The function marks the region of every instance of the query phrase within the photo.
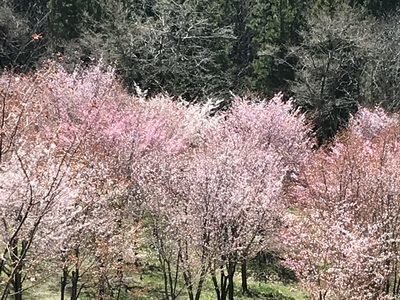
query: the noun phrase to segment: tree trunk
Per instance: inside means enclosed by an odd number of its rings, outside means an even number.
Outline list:
[[[106,298],[107,292],[107,284],[108,280],[107,275],[104,270],[105,270],[105,266],[104,262],[99,255],[98,257],[97,255],[96,259],[99,263],[97,267],[98,267],[99,279],[97,285],[98,291],[96,300],[103,300]]]
[[[78,290],[79,274],[79,270],[77,267],[73,272],[72,270],[71,283],[72,284],[71,291],[71,300],[78,300]]]
[[[206,268],[203,263],[202,267],[200,277],[198,284],[196,293],[195,300],[200,300],[200,298],[204,281],[205,280],[205,276],[207,272],[207,268]]]
[[[234,275],[235,271],[236,263],[235,263],[231,261],[228,264],[228,273],[227,277],[228,283],[228,299],[230,300],[234,300]]]
[[[327,292],[327,291],[322,292],[321,290],[319,293],[319,300],[325,300]]]
[[[221,274],[221,300],[226,300],[227,298],[227,282],[229,275],[229,273],[227,277],[224,273],[223,269],[221,268],[222,269]]]
[[[118,300],[120,299],[121,291],[123,287],[123,281],[124,275],[123,270],[121,266],[123,260],[121,256],[120,258],[119,256],[118,261],[119,262],[118,267],[117,273],[118,279],[118,289],[117,293],[116,300]]]
[[[5,300],[8,299],[10,288],[12,286],[14,298],[16,300],[22,300],[22,287],[23,281],[22,277],[23,263],[23,257],[25,257],[26,252],[28,245],[27,241],[22,241],[21,246],[21,252],[19,248],[20,243],[18,238],[13,238],[10,242],[10,252],[12,267],[12,271],[10,271],[10,274],[7,274],[9,277],[5,285],[1,296],[1,300]]]
[[[392,293],[392,296],[395,297],[396,297],[396,290],[398,278],[397,277],[397,270],[398,264],[397,259],[394,264],[394,269],[393,271],[394,277],[392,285],[393,283],[392,291],[393,289]]]
[[[170,299],[169,295],[168,282],[168,278],[167,274],[166,265],[164,260],[161,254],[158,255],[158,256],[162,270],[163,274],[164,288],[165,297],[166,299]]]
[[[65,300],[65,291],[68,279],[68,269],[65,265],[63,268],[63,273],[60,282],[60,286],[61,300]]]
[[[175,300],[176,298],[175,292],[174,290],[174,286],[173,275],[172,273],[170,261],[166,261],[167,270],[168,274],[168,278],[170,290],[170,295],[172,300]]]
[[[22,273],[21,275],[22,270],[21,266],[18,266],[18,269],[15,273],[13,281],[14,293],[14,300],[22,300]]]
[[[217,278],[215,274],[215,271],[213,271],[212,274],[212,280],[214,285],[215,293],[216,291],[217,300],[221,300],[221,292],[219,288]]]
[[[193,290],[192,286],[191,277],[188,271],[183,271],[183,275],[184,279],[188,294],[189,300],[193,300],[194,299]]]
[[[79,252],[79,249],[75,249],[75,256],[76,261],[75,265],[75,269],[76,270],[72,271],[71,278],[71,300],[78,300],[79,292],[78,286],[79,282],[80,274]]]
[[[22,300],[22,270],[23,266],[21,262],[20,261],[20,256],[18,244],[18,240],[14,240],[12,252],[13,250],[13,261],[15,270],[14,275],[12,282],[14,293],[14,300]],[[26,242],[22,240],[22,246],[21,253],[24,253],[26,246]]]
[[[248,289],[247,278],[247,260],[245,259],[243,259],[241,265],[241,276],[242,294],[244,295],[248,295],[250,294]]]

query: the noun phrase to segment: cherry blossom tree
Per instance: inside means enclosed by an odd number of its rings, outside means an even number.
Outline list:
[[[380,110],[361,109],[357,116],[351,120],[349,129],[337,138],[331,147],[318,151],[310,165],[302,171],[296,185],[292,190],[294,212],[288,216],[289,225],[286,231],[286,240],[293,251],[288,264],[295,269],[305,285],[311,292],[314,299],[395,299],[399,294],[399,253],[398,249],[399,239],[399,208],[398,189],[400,177],[398,152],[399,148],[399,120],[397,115],[389,115]]]
[[[74,189],[80,188],[78,195],[71,198],[69,202],[62,203],[58,214],[74,216],[63,220],[62,227],[62,240],[58,253],[61,258],[63,273],[61,283],[61,294],[63,298],[66,285],[70,277],[72,286],[71,299],[78,299],[80,292],[87,283],[97,282],[98,298],[105,299],[107,295],[111,297],[110,276],[117,277],[119,289],[121,288],[123,276],[121,269],[126,259],[132,259],[132,246],[134,241],[126,239],[136,227],[134,219],[126,217],[126,192],[129,185],[126,165],[132,158],[131,146],[133,131],[140,122],[139,115],[134,108],[134,103],[138,101],[129,97],[116,80],[112,70],[102,70],[100,65],[87,70],[69,74],[58,68],[47,85],[57,106],[57,116],[69,133],[77,134],[83,139],[76,154]],[[64,135],[63,143],[73,139],[74,135]],[[91,279],[86,282],[81,282],[85,277]]]
[[[108,275],[102,271],[113,269],[113,263],[120,267],[126,253],[125,248],[133,244],[123,241],[122,237],[135,231],[135,221],[130,222],[126,220],[135,220],[135,208],[128,205],[127,191],[137,186],[136,178],[152,166],[153,157],[172,157],[191,144],[196,143],[196,135],[203,122],[199,115],[203,116],[207,110],[199,106],[189,106],[185,103],[174,102],[171,98],[164,96],[155,97],[147,101],[142,97],[130,97],[123,91],[115,80],[111,71],[103,72],[99,66],[82,72],[77,72],[69,75],[62,69],[56,69],[47,85],[56,106],[57,117],[66,129],[62,142],[68,144],[77,134],[84,137],[76,156],[78,161],[75,165],[75,188],[81,187],[79,195],[70,199],[69,205],[61,208],[61,212],[75,216],[65,221],[61,255],[63,264],[62,294],[64,294],[67,278],[71,277],[72,287],[72,298],[76,299],[84,283],[79,284],[79,280],[84,278],[79,274],[90,272],[92,278],[98,277],[99,293],[104,297],[104,287]],[[121,279],[120,269],[115,271]],[[114,199],[119,203],[116,208]],[[83,270],[84,265],[91,267]],[[187,135],[194,138],[187,139]],[[93,262],[93,253],[96,257]]]
[[[0,246],[1,256],[0,264],[1,292],[1,299],[6,299],[12,286],[14,299],[22,299],[22,285],[25,278],[24,269],[30,265],[27,261],[29,253],[40,247],[40,241],[48,232],[42,229],[42,225],[49,221],[47,217],[57,201],[67,198],[65,191],[70,177],[69,168],[78,144],[76,140],[61,148],[56,141],[59,135],[57,122],[52,123],[51,115],[53,108],[49,99],[40,95],[42,78],[39,73],[38,77],[21,76],[21,77],[4,74],[1,78],[2,83],[1,100],[1,128],[0,145],[1,173],[0,214],[2,222]],[[57,129],[50,133],[46,133],[45,126],[51,124]]]
[[[164,96],[160,96],[141,103],[140,113],[142,122],[135,132],[133,148],[134,152],[131,167],[132,178],[136,185],[133,195],[145,217],[147,226],[151,237],[151,242],[157,253],[163,271],[165,296],[169,299],[174,299],[182,292],[178,290],[181,268],[188,268],[184,263],[189,264],[188,258],[184,258],[180,242],[176,243],[177,234],[181,235],[184,231],[179,231],[180,225],[179,217],[182,213],[183,207],[177,202],[175,193],[179,193],[183,183],[178,179],[183,175],[181,167],[186,158],[185,153],[203,143],[201,133],[202,128],[210,126],[215,122],[207,117],[209,111],[207,106],[191,105],[181,102],[175,102]],[[188,288],[192,288],[191,283]]]
[[[197,138],[198,143],[186,143],[187,147],[171,156],[157,154],[138,180],[142,190],[144,210],[148,216],[148,226],[152,234],[155,246],[159,253],[165,274],[165,293],[171,299],[177,298],[176,283],[181,271],[190,299],[200,299],[202,287],[207,273],[211,273],[218,299],[233,299],[233,278],[237,264],[274,244],[273,240],[286,206],[281,197],[286,172],[289,168],[295,168],[296,164],[291,155],[298,155],[298,162],[308,156],[307,129],[303,116],[290,113],[292,109],[290,103],[284,104],[278,96],[268,104],[252,103],[238,99],[234,102],[232,109],[215,121],[203,127]],[[194,135],[188,134],[186,140],[194,139]]]
[[[11,286],[16,299],[22,299],[22,285],[28,265],[32,268],[35,260],[54,257],[58,252],[65,265],[67,259],[72,259],[75,269],[72,273],[72,299],[78,299],[79,268],[82,264],[79,256],[70,254],[92,251],[91,260],[94,252],[106,253],[104,247],[95,247],[117,238],[117,230],[121,237],[127,233],[121,229],[121,217],[117,216],[121,209],[112,205],[112,199],[118,199],[126,193],[127,177],[123,171],[129,158],[131,124],[136,124],[138,120],[131,112],[130,98],[117,83],[111,70],[105,72],[98,66],[88,70],[69,74],[54,64],[34,75],[22,76],[6,74],[1,77],[2,84],[0,156],[1,162],[1,194],[0,198],[2,223],[0,272],[3,300],[8,296]],[[105,261],[99,256],[93,265],[100,261]],[[64,289],[66,278],[63,278]],[[121,247],[119,253],[125,250]]]

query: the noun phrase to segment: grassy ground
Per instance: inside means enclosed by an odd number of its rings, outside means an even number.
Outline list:
[[[58,283],[56,279],[50,279],[45,282],[37,286],[35,286],[26,290],[23,295],[24,295],[24,299],[35,300],[60,300],[60,294],[59,290],[60,288]]]
[[[249,278],[248,286],[251,292],[251,296],[242,296],[240,289],[240,274],[237,274],[235,282],[235,299],[242,300],[256,299],[277,300],[305,300],[309,299],[305,293],[299,289],[297,285],[291,284],[286,285],[280,282],[268,283],[257,282],[253,279]],[[152,272],[147,272],[141,275],[135,274],[131,277],[127,278],[129,283],[130,291],[122,299],[126,300],[130,299],[135,300],[159,300],[163,299],[163,278],[159,272],[154,271]],[[37,287],[27,290],[25,294],[25,299],[34,300],[60,300],[58,280],[53,279]],[[215,293],[211,281],[207,281],[203,289],[201,300],[212,300],[216,299]],[[179,299],[183,300],[187,299],[186,290],[182,289]],[[83,294],[81,298],[83,300],[93,299],[93,296]]]
[[[241,300],[252,299],[288,300],[304,300],[308,299],[307,295],[295,285],[285,285],[279,282],[273,283],[265,283],[257,282],[250,278],[249,277],[248,286],[251,292],[251,296],[243,296],[240,289],[240,277],[238,273],[235,280],[235,299]],[[152,273],[152,274],[143,275],[141,280],[138,278],[133,279],[137,286],[136,292],[132,292],[132,299],[145,300],[162,299],[163,283],[161,274]],[[211,281],[207,281],[203,289],[201,300],[212,300],[216,299],[214,289]],[[187,299],[186,290],[183,289],[181,293],[180,299]]]
[[[269,274],[282,272],[267,265],[256,267],[251,265],[249,271],[248,285],[251,295],[247,296],[242,295],[241,290],[241,282],[240,271],[235,276],[235,299],[240,300],[260,299],[273,300],[305,300],[309,299],[306,293],[302,291],[300,287],[294,283],[290,284],[285,284],[279,281],[283,277],[276,276],[273,278],[279,278],[274,282],[266,282],[256,281],[252,275],[252,270],[261,270]],[[150,252],[145,252],[146,267],[140,271],[137,271],[125,276],[124,281],[128,289],[123,294],[120,300],[159,300],[163,299],[164,283],[162,273],[157,266],[157,261]],[[24,291],[24,299],[31,300],[60,300],[60,277],[48,274],[49,277],[40,282],[29,282],[34,286]],[[216,299],[214,287],[210,279],[204,283],[201,300],[212,300]],[[79,300],[86,300],[95,299],[95,291],[85,288]],[[182,285],[179,300],[187,300],[187,291]]]

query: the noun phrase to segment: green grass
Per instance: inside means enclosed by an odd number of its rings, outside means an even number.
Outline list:
[[[266,283],[256,281],[249,276],[248,285],[251,295],[247,296],[242,295],[241,290],[240,273],[235,275],[235,299],[242,300],[256,299],[275,300],[305,300],[309,299],[306,294],[296,284],[284,284],[280,282]],[[126,282],[128,283],[129,289],[127,293],[121,296],[120,300],[159,300],[163,299],[163,278],[161,272],[156,268],[150,268],[141,274],[137,273],[131,275],[131,277],[126,277]],[[60,299],[59,290],[59,285],[56,277],[55,278],[28,289],[24,293],[24,299],[35,300],[56,300]],[[207,280],[202,291],[202,300],[212,300],[216,299],[213,285],[211,280]],[[182,290],[179,299],[183,300],[187,299],[186,289],[181,285]],[[88,294],[82,294],[81,300],[95,299]]]
[[[306,293],[301,290],[296,284],[284,284],[280,282],[266,283],[258,282],[251,278],[248,281],[248,285],[251,295],[247,296],[242,295],[240,287],[240,274],[235,275],[235,299],[242,300],[254,299],[287,300],[305,300],[309,299]],[[151,300],[162,299],[163,293],[163,279],[161,273],[154,271],[154,272],[142,274],[141,279],[138,274],[131,278],[133,284],[131,292],[131,298],[126,299]],[[211,280],[207,280],[202,291],[202,300],[212,300],[216,299],[215,292]],[[187,299],[186,290],[183,288],[179,299]]]
[[[240,277],[236,275],[235,284],[235,299],[245,300],[246,299],[258,299],[291,300],[303,300],[307,299],[305,294],[300,292],[293,286],[285,285],[281,283],[264,283],[256,282],[251,279],[249,279],[248,285],[251,295],[247,296],[242,295],[240,287]],[[212,300],[216,299],[215,293],[212,287],[210,281],[206,286],[204,290],[202,295],[202,299],[207,300]]]
[[[126,275],[124,281],[128,287],[127,291],[121,295],[120,300],[162,300],[164,293],[163,277],[159,268],[154,266],[156,263],[149,254],[147,263],[151,263],[140,271]],[[235,276],[235,299],[240,300],[260,299],[271,300],[305,300],[309,299],[304,291],[295,283],[284,283],[279,281],[273,282],[267,282],[257,281],[249,272],[248,285],[251,294],[247,296],[241,294],[241,279],[239,271]],[[24,291],[24,299],[33,300],[60,300],[60,295],[59,276],[48,274],[49,277],[43,279],[39,282],[26,282],[25,287],[32,285]],[[216,299],[214,287],[210,279],[208,279],[203,286],[201,300],[212,300]],[[88,300],[95,299],[95,290],[93,289],[85,289],[82,293],[80,300]],[[187,300],[187,290],[182,284],[177,288],[182,290],[178,299],[183,300]],[[66,299],[69,299],[69,287],[67,286],[67,292]]]
[[[35,300],[59,300],[60,298],[60,292],[59,294],[60,287],[56,279],[57,278],[51,278],[44,282],[38,283],[38,284],[26,289],[24,292],[23,296],[24,299]]]

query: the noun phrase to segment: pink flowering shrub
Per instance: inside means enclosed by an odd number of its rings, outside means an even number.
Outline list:
[[[197,135],[192,135],[195,130],[186,130],[187,134],[186,140],[196,139],[201,142],[186,145],[182,150],[171,157],[159,155],[152,158],[147,169],[143,168],[138,181],[144,194],[143,208],[149,216],[147,225],[153,237],[153,241],[162,262],[165,274],[170,273],[166,278],[165,294],[173,296],[174,280],[168,282],[168,278],[177,278],[181,274],[186,284],[189,299],[199,299],[206,274],[211,272],[218,299],[224,299],[233,293],[233,281],[234,271],[237,264],[272,246],[286,206],[282,200],[283,180],[287,170],[297,167],[309,156],[307,137],[308,129],[301,114],[296,117],[290,114],[291,105],[282,103],[279,95],[269,103],[253,103],[240,99],[236,99],[231,109],[220,117],[216,123],[202,118],[202,114],[198,114],[198,123],[204,123]],[[296,140],[289,142],[282,136],[289,132]],[[292,152],[298,155],[298,166],[288,155]],[[217,274],[223,274],[220,281],[217,280]],[[173,265],[178,269],[167,267]]]
[[[349,126],[353,132],[361,137],[365,138],[366,140],[370,140],[383,134],[384,131],[391,128],[397,124],[398,124],[398,114],[390,114],[386,112],[381,108],[377,108],[373,110],[366,108],[361,108],[357,113],[355,117],[351,118]]]
[[[286,166],[290,166],[296,169],[299,165],[304,164],[310,155],[311,136],[307,136],[310,132],[306,124],[305,116],[294,109],[290,100],[284,103],[282,94],[278,94],[267,102],[260,102],[256,104],[250,99],[237,99],[233,103],[226,126],[244,138],[250,138],[251,135],[258,147],[268,151],[277,152],[282,158]]]
[[[398,137],[399,123],[397,115],[387,115],[380,110],[372,111],[363,109],[353,119],[348,130],[336,139],[331,149],[322,149],[316,153],[312,161],[301,173],[297,185],[291,190],[296,209],[287,217],[289,224],[285,233],[285,238],[292,251],[288,264],[295,269],[305,285],[313,295],[313,299],[395,299],[399,294],[399,282],[398,275],[400,222],[398,217],[400,213],[399,189],[400,183],[399,158],[400,142]]]
[[[88,234],[90,228],[95,231],[98,237],[104,237],[104,231],[112,232],[114,216],[107,203],[109,198],[124,192],[123,176],[116,172],[120,163],[117,158],[121,155],[117,146],[125,143],[123,134],[118,135],[118,140],[112,135],[106,135],[117,119],[128,124],[127,112],[121,107],[128,107],[122,100],[129,99],[116,82],[110,83],[110,73],[104,73],[97,69],[91,70],[80,79],[77,74],[70,75],[60,70],[55,71],[50,68],[33,75],[21,76],[10,74],[3,74],[0,78],[1,85],[0,112],[0,255],[0,294],[5,298],[12,287],[19,297],[22,292],[23,279],[28,274],[35,274],[37,266],[43,263],[43,259],[55,258],[60,251],[64,252],[66,245],[64,241],[72,242],[78,233],[81,238],[85,233],[88,241],[92,241]],[[86,216],[85,222],[72,222],[87,211],[91,212],[90,222]]]

